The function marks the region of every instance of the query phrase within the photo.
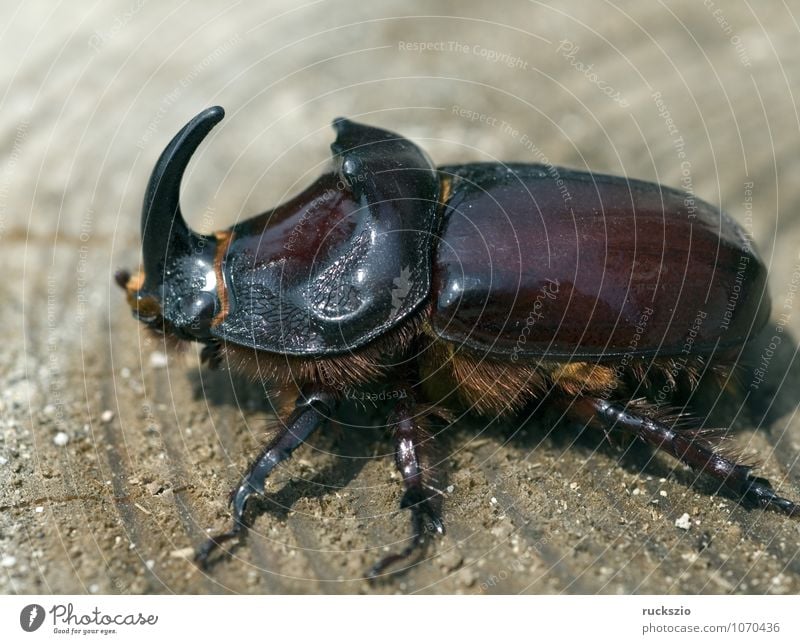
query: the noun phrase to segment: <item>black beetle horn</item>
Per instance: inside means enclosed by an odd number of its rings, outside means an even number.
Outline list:
[[[182,177],[192,155],[210,131],[224,116],[224,109],[218,105],[207,109],[196,116],[178,132],[162,153],[152,173],[146,189],[142,212],[141,227],[145,281],[142,290],[154,292],[162,282],[167,257],[189,252],[194,235],[186,225],[180,209],[179,194]]]

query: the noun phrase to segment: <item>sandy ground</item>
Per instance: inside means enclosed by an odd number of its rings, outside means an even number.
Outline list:
[[[757,387],[746,369],[740,394],[707,399],[711,422],[733,426],[737,445],[763,460],[763,472],[788,496],[800,498],[800,447],[797,288],[800,283],[800,154],[798,8],[672,1],[668,9],[645,3],[559,3],[558,9],[522,1],[490,4],[399,2],[251,3],[223,9],[208,1],[179,6],[124,0],[86,8],[42,2],[5,3],[0,11],[0,235],[3,249],[0,372],[0,593],[292,593],[319,592],[547,593],[800,593],[800,523],[771,512],[745,511],[706,480],[645,449],[616,450],[544,418],[488,426],[478,419],[463,420],[440,436],[439,456],[449,476],[445,518],[449,531],[421,565],[393,583],[370,588],[361,575],[382,553],[407,537],[407,517],[397,510],[400,491],[384,429],[335,427],[317,436],[270,480],[266,505],[247,546],[205,574],[185,558],[206,532],[227,526],[226,495],[264,436],[272,412],[259,385],[202,369],[194,349],[165,360],[162,346],[140,332],[111,278],[116,268],[137,266],[139,210],[146,179],[164,144],[185,121],[208,104],[223,104],[229,115],[200,151],[187,176],[183,210],[197,229],[220,228],[276,203],[311,179],[327,155],[332,117],[342,114],[401,132],[422,144],[439,164],[492,159],[554,163],[681,185],[724,207],[752,233],[770,270],[775,322],[748,348],[745,359],[757,365],[767,357],[766,379]]]

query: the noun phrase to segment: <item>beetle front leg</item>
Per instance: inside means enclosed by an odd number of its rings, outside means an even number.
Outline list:
[[[253,462],[238,486],[231,492],[230,501],[232,508],[233,525],[230,530],[210,538],[196,551],[195,562],[203,568],[207,565],[210,555],[224,543],[233,539],[243,537],[249,527],[245,519],[245,512],[248,500],[254,495],[263,494],[265,482],[277,465],[290,457],[294,450],[298,447],[329,417],[334,406],[332,397],[323,391],[314,390],[300,396],[296,402],[295,407],[281,430],[263,449],[259,455]]]
[[[568,416],[582,423],[598,426],[608,433],[613,429],[631,434],[644,442],[667,452],[696,471],[707,473],[722,483],[737,496],[744,505],[778,509],[790,516],[800,516],[800,505],[777,494],[768,480],[753,475],[751,466],[738,463],[722,454],[698,431],[675,429],[653,417],[639,412],[633,407],[590,396],[581,396],[572,401],[563,399]]]
[[[395,455],[395,464],[402,477],[405,490],[400,503],[400,507],[411,511],[412,536],[411,543],[400,552],[382,558],[368,573],[369,579],[374,579],[381,575],[391,566],[408,559],[413,555],[420,552],[425,544],[425,535],[443,535],[445,531],[444,524],[440,516],[441,492],[431,485],[434,478],[430,469],[424,466],[423,444],[431,438],[414,417],[413,406],[403,400],[394,410],[387,423],[393,428],[396,448]]]

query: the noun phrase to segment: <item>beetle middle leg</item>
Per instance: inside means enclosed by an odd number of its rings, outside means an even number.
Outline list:
[[[263,494],[265,482],[277,465],[290,457],[294,450],[298,447],[318,428],[328,419],[334,407],[333,398],[322,390],[311,390],[300,395],[291,414],[280,432],[264,447],[259,455],[253,462],[237,487],[231,492],[230,501],[232,508],[233,525],[230,530],[210,538],[199,548],[195,556],[196,563],[202,567],[206,566],[211,555],[215,551],[225,542],[244,536],[249,526],[245,517],[245,512],[249,499],[254,495]]]
[[[394,409],[388,421],[394,432],[396,450],[395,455],[395,464],[402,477],[405,490],[400,503],[401,509],[409,509],[411,513],[412,534],[411,543],[400,552],[383,557],[370,571],[367,577],[374,579],[396,564],[404,561],[421,552],[427,535],[445,534],[445,529],[440,515],[441,493],[431,484],[435,481],[431,470],[424,465],[424,443],[430,440],[428,433],[414,416],[414,406],[404,400]]]
[[[700,431],[674,428],[645,411],[637,410],[636,405],[631,403],[627,405],[588,395],[580,395],[573,399],[563,398],[561,402],[570,418],[579,422],[597,427],[608,433],[614,430],[631,434],[642,441],[667,452],[696,471],[707,473],[722,483],[741,500],[743,505],[778,509],[790,516],[800,516],[800,505],[777,494],[768,480],[753,475],[751,466],[739,463],[721,453]]]

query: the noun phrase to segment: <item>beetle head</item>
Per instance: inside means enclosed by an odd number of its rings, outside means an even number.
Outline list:
[[[217,292],[215,265],[217,242],[216,237],[199,235],[189,229],[182,215],[179,202],[179,190],[184,171],[193,153],[208,133],[225,116],[222,107],[211,107],[196,116],[174,137],[161,155],[150,177],[143,204],[141,223],[143,258],[142,269],[133,276],[123,270],[116,274],[116,280],[126,291],[134,316],[154,330],[171,334],[181,339],[208,340],[211,323],[221,308]]]

